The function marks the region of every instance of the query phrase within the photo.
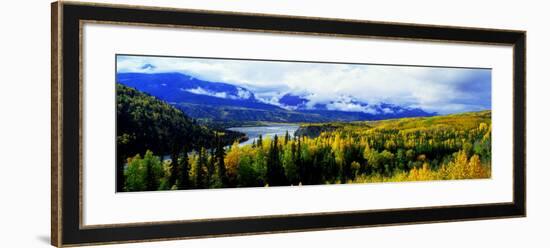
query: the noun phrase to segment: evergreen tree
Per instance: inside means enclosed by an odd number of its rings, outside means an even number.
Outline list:
[[[187,189],[190,187],[189,174],[189,162],[188,153],[186,148],[184,148],[179,159],[180,159],[180,168],[177,183],[178,181],[178,186],[177,184],[178,189]]]
[[[303,183],[305,184],[306,176],[306,170],[305,166],[303,162],[302,154],[301,139],[299,136],[297,139],[297,144],[295,158],[295,164],[297,168],[298,172],[298,180]]]
[[[204,172],[207,163],[206,159],[206,149],[203,147],[199,150],[198,154],[198,158],[195,165],[193,169],[194,169],[195,188],[204,188],[205,184],[205,170]]]
[[[150,166],[146,166],[146,172],[145,176],[146,188],[147,191],[153,191],[157,189],[158,184],[155,179],[153,168]]]
[[[117,154],[116,165],[116,190],[117,192],[121,192],[125,190],[125,180],[124,161],[124,155],[120,156],[122,155]]]
[[[326,159],[325,157],[327,166],[329,172],[327,174],[329,177],[326,179],[329,180],[334,181],[336,178],[340,173],[339,169],[340,169],[336,162],[335,156],[334,152],[330,151],[331,152],[327,152]]]
[[[211,148],[210,150],[210,154],[207,167],[206,177],[205,181],[207,185],[207,187],[210,185],[212,185],[215,175],[215,171],[216,167],[215,168],[216,159],[215,152],[215,148]],[[217,136],[216,139],[217,141]]]
[[[143,161],[146,171],[145,177],[146,189],[148,191],[153,191],[158,190],[160,183],[160,179],[163,175],[162,174],[162,167],[160,159],[161,158],[155,157],[151,151],[147,151],[143,159]]]
[[[284,145],[288,145],[287,144],[290,138],[290,136],[288,132],[288,129],[285,134]]]
[[[267,181],[270,186],[275,186],[286,185],[286,178],[283,165],[282,165],[279,152],[278,138],[276,134],[270,146],[267,163]]]
[[[168,182],[170,187],[176,184],[176,182],[180,175],[180,169],[178,163],[178,153],[174,151],[173,150],[171,157],[171,158],[170,177]]]
[[[221,184],[222,187],[226,187],[228,184],[228,178],[224,161],[225,153],[225,151],[222,143],[218,137],[217,143],[217,147],[215,156],[216,158],[217,171],[217,175],[218,179]]]
[[[286,162],[285,169],[285,173],[287,174],[287,178],[291,184],[299,184],[300,180],[298,170],[298,168],[296,164],[296,145],[293,141],[290,145],[290,151],[286,150],[284,152],[285,157],[284,158]]]
[[[258,147],[262,148],[263,146],[263,142],[261,133],[258,138],[257,143]]]

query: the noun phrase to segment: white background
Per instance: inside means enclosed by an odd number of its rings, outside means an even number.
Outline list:
[[[346,18],[500,28],[523,29],[528,30],[528,122],[527,126],[528,134],[528,214],[527,218],[370,228],[222,238],[123,245],[118,247],[265,247],[305,247],[313,245],[317,247],[362,246],[380,246],[395,247],[405,245],[409,247],[477,247],[481,246],[500,247],[524,246],[531,247],[548,247],[547,235],[550,218],[550,199],[548,195],[550,167],[547,166],[546,143],[550,139],[547,126],[549,100],[548,93],[547,74],[550,38],[546,25],[550,21],[544,5],[529,1],[504,3],[500,1],[390,1],[367,3],[363,1],[303,1],[291,0],[267,2],[263,1],[226,1],[221,3],[213,0],[173,1],[155,1],[155,4],[179,7]],[[1,234],[0,243],[2,247],[47,247],[49,242],[49,212],[50,110],[50,49],[49,1],[13,1],[3,7],[0,14],[2,35],[0,41],[2,73],[0,96],[1,115],[0,126],[0,151],[1,156],[0,185],[2,200],[0,215]],[[145,4],[153,1],[124,1],[135,4]]]

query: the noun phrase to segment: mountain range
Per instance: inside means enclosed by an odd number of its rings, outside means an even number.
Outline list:
[[[308,99],[308,95],[295,95],[291,93],[282,94],[278,99],[272,99],[268,100],[257,97],[252,90],[231,84],[201,80],[189,75],[173,72],[175,73],[117,73],[117,82],[154,96],[172,105],[181,110],[194,119],[224,122],[268,121],[273,122],[311,122],[375,120],[408,117],[432,116],[437,114],[427,112],[419,108],[413,108],[386,103],[370,104],[357,100],[350,96],[335,96],[334,100],[325,104],[313,104]]]

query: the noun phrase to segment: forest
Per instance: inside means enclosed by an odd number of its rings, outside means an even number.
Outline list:
[[[129,158],[139,154],[145,158],[148,152],[170,157],[177,157],[184,151],[200,150],[202,148],[210,148],[217,144],[229,145],[236,141],[246,140],[244,134],[215,127],[208,127],[200,125],[176,108],[150,95],[120,84],[116,84],[117,135],[116,140],[117,145],[116,170],[117,192],[125,191],[129,182],[127,174],[131,172],[133,168],[128,165]],[[146,189],[155,190],[159,187],[151,186],[159,184],[158,178],[154,180],[147,178],[147,182],[151,185]],[[176,169],[181,166],[177,164],[178,160],[173,160],[170,165]],[[147,171],[152,172],[152,167],[147,165]],[[171,181],[174,181],[174,176],[171,176]]]
[[[239,143],[247,138],[241,133],[202,125],[188,117],[181,111],[153,97],[117,83],[117,191],[141,191],[247,187],[262,187],[302,185],[389,182],[491,178],[491,111],[473,112],[441,116],[407,118],[373,121],[310,123],[299,123],[300,127],[296,133],[270,137],[260,137],[251,144],[243,145]]]

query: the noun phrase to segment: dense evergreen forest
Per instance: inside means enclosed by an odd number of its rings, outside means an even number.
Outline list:
[[[228,145],[245,139],[244,134],[232,131],[206,127],[197,123],[179,110],[164,102],[147,94],[120,84],[116,84],[117,100],[117,191],[123,191],[126,184],[125,171],[131,171],[131,167],[125,168],[130,158],[138,154],[143,156],[148,152],[171,157],[177,157],[182,153],[203,148],[210,148],[220,145]],[[157,190],[158,180],[146,180],[153,185],[147,186],[147,190]],[[181,166],[174,159],[173,164],[174,170]],[[176,178],[172,177],[169,182],[174,183]]]
[[[303,124],[293,137],[288,133],[280,137],[261,137],[250,145],[238,145],[244,138],[241,133],[200,125],[175,108],[153,97],[117,83],[117,191],[132,191],[242,187],[251,187],[404,181],[489,178],[491,173],[491,112],[487,111],[441,116],[396,119],[392,120],[351,122],[336,122],[317,124]]]

